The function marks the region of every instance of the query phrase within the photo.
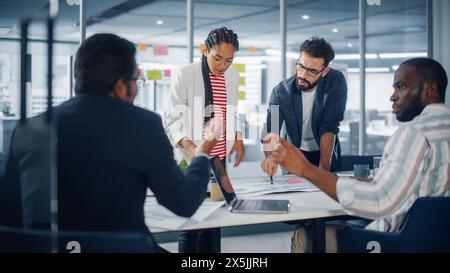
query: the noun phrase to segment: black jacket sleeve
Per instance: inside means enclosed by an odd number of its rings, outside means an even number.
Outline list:
[[[18,164],[13,152],[13,145],[15,129],[11,137],[11,141],[6,155],[1,163],[0,174],[0,225],[3,225],[17,227],[22,227],[23,223],[22,216],[22,200],[21,195],[20,174]]]
[[[327,91],[324,98],[326,100],[324,103],[323,116],[319,125],[319,137],[326,132],[330,132],[336,135],[339,131],[339,127],[340,123],[344,118],[344,114],[346,105],[347,97],[347,87],[344,75],[339,71],[333,69],[333,73],[329,75],[331,78],[329,79]]]
[[[148,152],[151,154],[147,174],[150,188],[155,195],[159,204],[164,206],[176,214],[181,216],[188,217],[192,216],[204,200],[210,173],[210,167],[209,160],[205,157],[194,158],[186,172],[182,172],[177,165],[173,155],[173,149],[164,131],[160,118],[158,117],[154,127],[153,128],[151,148]]]

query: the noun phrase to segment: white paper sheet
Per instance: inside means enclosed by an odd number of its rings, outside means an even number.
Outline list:
[[[206,199],[196,212],[191,218],[181,217],[176,215],[166,208],[159,204],[157,202],[155,198],[147,198],[146,202],[144,206],[145,220],[146,224],[150,226],[170,230],[175,230],[181,228],[184,224],[190,220],[197,221],[201,221],[205,219],[224,204],[224,202],[217,202],[210,200]]]
[[[314,191],[318,191],[319,189],[306,179],[302,178],[292,175],[282,175],[278,176],[273,176],[273,184],[271,184],[269,177],[265,176],[258,177],[238,178],[232,179],[232,183],[238,198],[248,197],[261,195],[273,193],[292,192],[297,192],[301,191],[305,192]]]

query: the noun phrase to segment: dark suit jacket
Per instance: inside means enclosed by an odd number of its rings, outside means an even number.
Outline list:
[[[123,101],[105,96],[80,95],[53,109],[57,120],[57,136],[59,219],[59,228],[65,230],[131,230],[148,232],[144,219],[143,207],[147,189],[151,189],[159,203],[178,215],[187,217],[192,215],[204,199],[210,171],[208,158],[204,157],[195,158],[185,174],[179,170],[173,157],[173,150],[164,131],[160,117],[156,114]],[[6,213],[3,206],[0,210],[0,222],[6,224],[31,226],[49,221],[50,196],[49,192],[49,130],[42,129],[45,124],[43,114],[27,121],[26,126],[18,126],[13,134],[10,151],[3,163],[0,184],[0,205],[8,202],[10,212]]]
[[[287,141],[300,149],[302,136],[302,121],[303,115],[301,91],[298,91],[295,84],[296,77],[294,75],[275,86],[272,91],[269,102],[266,125],[263,131],[263,137],[268,133],[273,131],[279,134],[283,123],[286,129]],[[339,131],[339,123],[343,121],[347,97],[347,87],[344,75],[339,71],[335,70],[331,70],[322,80],[318,87],[316,95],[313,103],[312,116],[312,126],[313,134],[318,145],[320,146],[320,138],[324,133],[329,132],[337,135]],[[340,157],[340,151],[339,140],[337,139],[333,152],[332,161],[332,167],[336,165]],[[279,115],[272,117],[274,108],[273,105],[278,105]],[[278,121],[278,126],[273,126],[272,121]]]

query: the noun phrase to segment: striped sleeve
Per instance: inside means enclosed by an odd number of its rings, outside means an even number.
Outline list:
[[[424,136],[417,129],[406,126],[397,131],[389,140],[384,151],[381,165],[379,170],[371,183],[361,182],[353,178],[343,177],[339,178],[337,184],[337,193],[338,199],[342,207],[348,211],[359,216],[374,219],[388,216],[407,199],[404,197],[416,190],[420,182],[417,175],[423,167],[424,158],[429,146]]]

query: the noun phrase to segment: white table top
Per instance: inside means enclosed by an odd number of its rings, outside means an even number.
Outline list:
[[[189,221],[176,231],[224,227],[238,226],[243,225],[260,224],[282,222],[297,220],[304,220],[322,218],[347,215],[338,203],[319,190],[318,192],[305,192],[285,193],[265,195],[256,197],[258,199],[286,199],[290,200],[290,204],[289,213],[285,214],[257,214],[231,213],[226,206],[221,207],[211,215],[201,222]],[[152,233],[175,231],[151,227],[151,223],[149,227]]]

